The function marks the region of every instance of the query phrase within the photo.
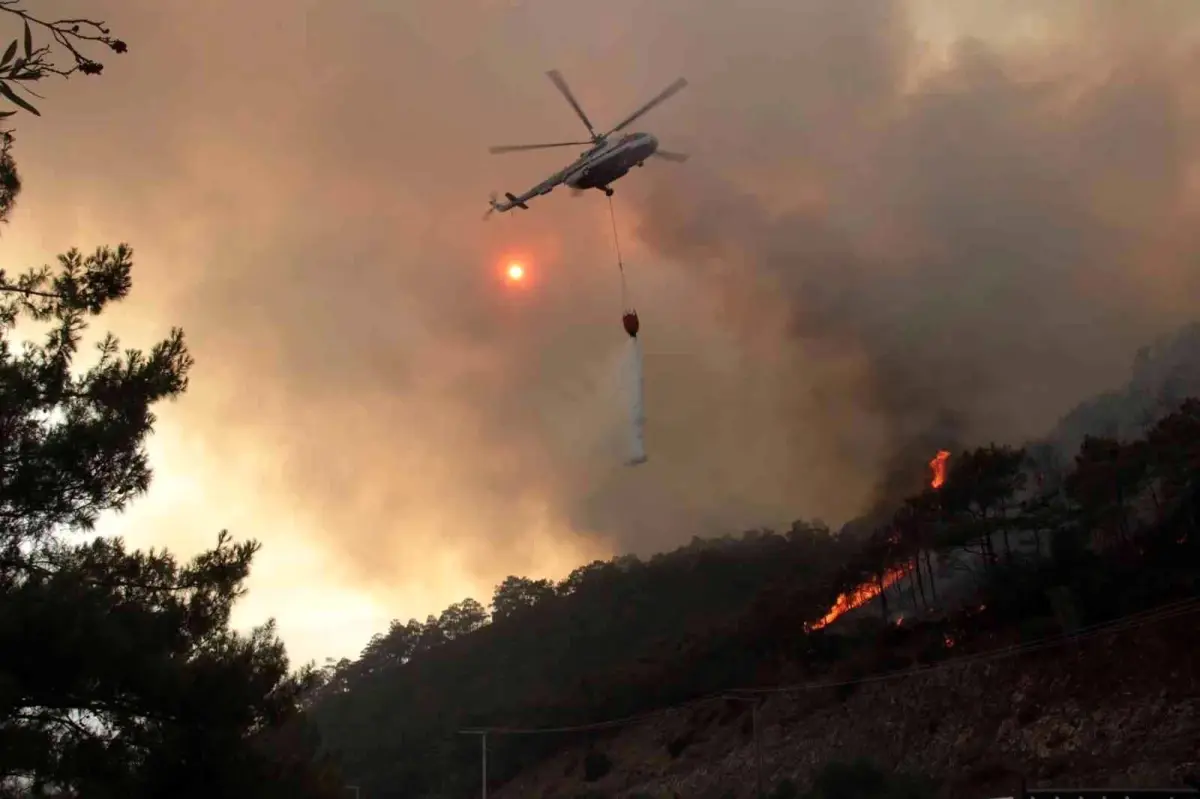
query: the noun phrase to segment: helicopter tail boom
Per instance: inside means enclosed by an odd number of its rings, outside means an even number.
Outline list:
[[[496,194],[494,193],[490,196],[489,201],[490,208],[484,215],[484,220],[490,218],[493,213],[503,213],[511,210],[517,207],[528,211],[528,207],[525,201],[509,192],[505,192],[506,203],[499,202]]]

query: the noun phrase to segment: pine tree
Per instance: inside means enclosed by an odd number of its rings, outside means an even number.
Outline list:
[[[316,744],[297,708],[314,679],[310,668],[294,675],[271,622],[245,635],[230,629],[230,615],[259,546],[255,541],[235,543],[222,531],[215,548],[181,564],[167,551],[130,551],[121,540],[93,534],[100,515],[121,511],[147,490],[152,477],[145,446],[155,424],[154,407],[185,392],[192,360],[179,329],[146,350],[124,349],[113,335],[100,337],[90,360],[80,351],[90,324],[132,290],[133,250],[125,244],[85,254],[71,249],[53,264],[14,275],[0,269],[0,795],[89,797],[330,797],[340,795],[335,773],[315,758]],[[101,42],[117,53],[126,51],[101,22],[42,22],[11,1],[0,9],[23,19],[22,33],[0,59],[0,94],[21,109],[38,113],[9,85],[51,74],[98,74],[99,66],[79,49],[87,42]],[[7,221],[21,190],[10,131],[0,132],[0,221]],[[55,67],[50,47],[36,47],[30,24],[67,49],[76,67]]]

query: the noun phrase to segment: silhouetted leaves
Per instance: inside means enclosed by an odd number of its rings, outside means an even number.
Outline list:
[[[497,587],[492,600],[493,618],[500,620],[510,618],[535,607],[541,602],[556,595],[555,587],[550,580],[534,580],[510,575]]]
[[[10,14],[21,20],[23,28],[20,40],[13,40],[6,49],[0,65],[4,80],[0,82],[0,95],[23,110],[40,116],[39,111],[17,92],[16,87],[39,81],[47,75],[70,76],[77,72],[87,75],[100,75],[103,71],[103,64],[86,53],[90,47],[101,45],[117,55],[128,52],[127,43],[113,36],[110,29],[101,21],[76,18],[56,19],[39,16],[28,8],[29,4],[20,0],[8,0],[0,5],[0,13]],[[40,35],[45,35],[47,43],[39,46],[35,38],[31,21],[38,29]],[[19,48],[23,55],[14,59]]]
[[[153,407],[184,392],[192,362],[181,331],[175,330],[149,349],[124,349],[112,335],[100,339],[90,365],[80,357],[79,346],[92,319],[126,297],[131,289],[132,249],[125,245],[60,255],[56,264],[12,276],[0,270],[0,789],[72,797],[335,797],[340,787],[336,772],[319,754],[298,708],[321,677],[308,670],[293,674],[272,622],[243,635],[229,628],[233,603],[241,596],[258,543],[235,543],[221,532],[214,548],[182,564],[165,551],[130,551],[120,539],[86,536],[102,513],[122,510],[148,487],[151,476],[145,446],[155,424]],[[6,134],[0,160],[0,214],[11,209],[20,187]],[[34,335],[16,336],[20,322],[40,322]]]
[[[0,81],[0,94],[11,102],[17,105],[23,109],[37,116],[41,115],[39,110],[17,94],[15,93],[7,82]]]

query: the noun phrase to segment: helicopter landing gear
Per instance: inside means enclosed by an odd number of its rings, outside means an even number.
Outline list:
[[[612,197],[615,191],[609,187],[606,186],[602,188],[607,197]]]

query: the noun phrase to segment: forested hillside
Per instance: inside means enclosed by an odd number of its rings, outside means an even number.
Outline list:
[[[787,532],[756,531],[716,540],[702,540],[643,562],[629,556],[581,567],[560,583],[510,577],[497,588],[489,608],[468,599],[423,622],[398,623],[372,641],[360,658],[327,668],[325,685],[309,700],[328,746],[340,755],[345,774],[373,797],[465,794],[478,788],[478,739],[456,733],[469,727],[538,728],[582,724],[633,715],[732,689],[818,678],[845,678],[939,662],[982,643],[990,632],[1011,627],[1022,641],[1057,635],[1197,593],[1200,558],[1196,530],[1200,501],[1200,400],[1182,397],[1191,329],[1173,344],[1140,357],[1133,382],[1125,391],[1075,410],[1045,442],[1020,448],[990,445],[941,457],[945,470],[865,535],[838,535],[820,523],[796,522]],[[568,740],[562,736],[496,736],[490,744],[489,781],[497,787]],[[1073,459],[1054,455],[1089,418],[1099,418],[1126,438],[1083,436]],[[895,652],[886,632],[899,624],[921,626],[926,644]],[[1138,426],[1136,416],[1167,402],[1163,381],[1144,399],[1153,371],[1176,378],[1166,412]]]
[[[1087,434],[1126,438],[1137,438],[1157,419],[1173,410],[1186,398],[1200,395],[1200,322],[1185,327],[1176,333],[1140,350],[1134,360],[1131,377],[1125,386],[1083,402],[1066,415],[1046,440],[1068,456],[1077,449]]]

